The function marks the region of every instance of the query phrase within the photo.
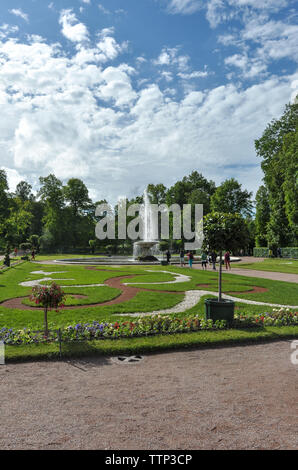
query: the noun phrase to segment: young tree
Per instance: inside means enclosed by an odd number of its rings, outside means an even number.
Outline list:
[[[238,214],[213,212],[204,217],[204,222],[203,229],[204,237],[203,248],[208,250],[217,252],[220,258],[219,277],[218,288],[219,286],[218,301],[222,301],[222,254],[224,250],[237,251],[246,246],[248,242],[248,230],[244,219]]]

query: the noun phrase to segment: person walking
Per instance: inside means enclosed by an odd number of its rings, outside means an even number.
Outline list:
[[[187,254],[189,263],[189,267],[192,268],[192,265],[194,257],[192,252],[190,250]]]
[[[35,252],[33,247],[31,254],[32,260],[32,261],[35,260]]]
[[[207,254],[204,252],[202,252],[201,257],[201,261],[202,269],[207,270]]]
[[[168,249],[166,253],[167,263],[170,264],[170,261],[171,255],[169,250]]]
[[[226,267],[227,271],[228,269],[231,270],[230,261],[230,255],[229,251],[227,251],[224,256],[224,260]]]
[[[180,265],[181,267],[185,265],[185,259],[184,261],[185,252],[183,248],[181,248],[180,251],[179,255],[180,257]]]

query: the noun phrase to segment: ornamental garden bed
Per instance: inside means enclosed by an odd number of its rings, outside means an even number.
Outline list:
[[[276,309],[271,313],[266,313],[253,316],[241,315],[235,315],[233,323],[222,320],[214,321],[210,319],[204,320],[197,315],[181,318],[158,315],[150,316],[132,321],[100,322],[94,321],[91,323],[71,325],[58,329],[53,330],[49,329],[46,336],[43,331],[36,331],[26,328],[19,330],[11,328],[2,328],[0,331],[0,338],[6,345],[14,345],[33,344],[57,342],[71,342],[97,340],[128,338],[147,336],[184,333],[207,330],[241,329],[254,328],[261,328],[267,326],[298,326],[298,312],[291,311],[288,309]]]

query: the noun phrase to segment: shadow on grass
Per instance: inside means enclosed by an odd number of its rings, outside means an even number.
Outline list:
[[[164,352],[176,351],[220,348],[243,345],[248,346],[270,342],[287,340],[291,338],[297,337],[298,331],[297,327],[290,326],[281,328],[277,327],[229,329],[225,330],[192,332],[186,333],[166,334],[120,339],[110,339],[76,342],[63,342],[61,348],[61,357],[59,351],[59,344],[15,346],[7,347],[7,362],[51,360],[64,360],[87,357],[89,362],[93,358],[98,364],[98,358],[101,357],[100,364],[105,365],[109,363],[106,356],[114,356],[120,354],[130,355],[135,354],[160,354]]]

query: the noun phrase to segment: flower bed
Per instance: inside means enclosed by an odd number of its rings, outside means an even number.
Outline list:
[[[255,321],[259,323],[263,323],[263,325],[272,326],[281,326],[298,325],[298,311],[292,311],[288,308],[281,308],[279,309],[273,309],[273,313],[266,313],[255,317]]]
[[[58,330],[50,330],[47,337],[40,331],[36,332],[26,328],[22,330],[16,330],[4,328],[0,329],[0,339],[6,344],[14,345],[35,343],[52,342],[65,342],[80,341],[102,339],[113,339],[178,333],[205,330],[221,330],[229,328],[252,328],[267,326],[279,326],[298,325],[298,312],[293,312],[288,309],[275,310],[271,313],[266,313],[255,316],[237,315],[236,314],[232,325],[228,326],[226,320],[216,321],[200,319],[198,315],[181,318],[159,315],[154,315],[138,319],[136,321],[106,322],[91,322],[93,323],[71,325]]]

